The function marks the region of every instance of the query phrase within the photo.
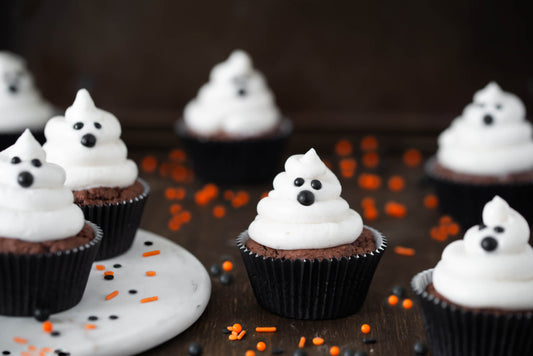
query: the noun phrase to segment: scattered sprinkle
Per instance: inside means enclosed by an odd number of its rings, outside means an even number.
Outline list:
[[[436,195],[434,194],[429,194],[425,196],[423,202],[425,207],[429,209],[433,209],[437,207],[438,205],[438,199]]]
[[[233,265],[231,261],[224,261],[222,264],[222,269],[227,272],[231,271],[233,269]]]
[[[202,346],[198,343],[194,342],[188,345],[188,354],[191,356],[198,356],[202,354],[203,350],[202,351]]]
[[[375,220],[378,218],[379,214],[378,210],[374,207],[367,207],[369,208],[364,208],[363,213],[364,218],[367,220]]]
[[[169,156],[170,159],[181,162],[185,161],[186,157],[186,156],[185,152],[181,149],[174,149],[170,151]]]
[[[243,330],[238,334],[237,339],[240,340],[245,336],[246,332],[246,330]]]
[[[233,281],[233,275],[230,273],[223,273],[222,275],[221,273],[220,280],[221,284],[226,285],[228,285],[232,283]]]
[[[158,300],[158,296],[152,296],[154,297],[149,297],[141,299],[140,303],[146,303],[156,301]]]
[[[155,171],[157,167],[157,160],[155,156],[145,156],[141,161],[141,168],[144,172],[151,173]]]
[[[99,265],[101,264],[97,265],[94,267],[98,270],[105,270],[105,266],[103,265]]]
[[[411,309],[413,305],[413,303],[411,299],[404,299],[402,303],[403,308],[406,309]]]
[[[324,339],[320,337],[315,337],[312,339],[312,343],[317,346],[324,344]]]
[[[210,268],[209,270],[210,270],[211,275],[216,276],[220,274],[221,273],[221,269],[220,265],[216,264],[212,264]]]
[[[399,255],[408,256],[414,256],[416,251],[414,250],[416,249],[401,246],[398,246],[394,247],[394,252]]]
[[[116,290],[106,296],[105,299],[108,300],[112,299],[118,295],[119,294],[118,290]]]
[[[241,324],[237,323],[236,323],[232,326],[231,327],[231,331],[233,331],[237,333],[237,334],[241,332],[242,331],[242,327]]]
[[[156,276],[156,272],[154,271],[146,271],[146,276],[147,276],[151,277]]]
[[[252,350],[248,350],[245,352],[245,356],[255,356],[255,352]]]
[[[265,342],[261,341],[256,344],[256,348],[257,350],[262,352],[263,351],[266,349],[266,345]]]
[[[221,218],[225,216],[226,212],[226,210],[224,206],[220,205],[216,205],[213,209],[213,215],[217,218]]]
[[[351,154],[353,150],[353,147],[351,142],[346,139],[341,139],[336,143],[335,147],[335,151],[337,155],[342,156],[347,156]]]
[[[385,208],[385,213],[390,216],[393,217],[398,218],[402,218],[406,216],[407,214],[407,210],[406,206],[400,203],[394,201],[390,201],[386,203]]]
[[[330,355],[335,356],[339,355],[340,354],[340,350],[338,346],[332,346],[329,351]]]
[[[362,162],[364,166],[371,168],[375,168],[379,163],[379,155],[375,152],[366,152],[362,157]]]
[[[392,293],[398,297],[398,298],[402,298],[405,297],[406,293],[406,291],[404,287],[400,285],[397,285],[392,289]]]
[[[370,325],[368,324],[363,324],[360,329],[363,334],[367,334],[370,333],[371,329]]]
[[[341,175],[346,178],[352,178],[357,167],[357,163],[355,159],[353,158],[345,158],[341,160],[340,159],[339,166],[341,173]]]
[[[158,255],[160,254],[160,250],[152,250],[154,251],[149,251],[142,254],[142,257],[148,257]]]
[[[388,301],[389,305],[394,306],[398,304],[399,300],[399,298],[395,295],[391,295],[388,297]]]
[[[414,344],[413,351],[414,351],[416,355],[426,355],[428,351],[428,347],[422,342],[419,341]]]
[[[255,331],[259,333],[270,332],[276,332],[277,330],[277,328],[275,327],[256,327]]]
[[[420,151],[416,149],[408,149],[404,152],[403,156],[403,160],[404,164],[410,167],[414,167],[419,166],[422,160],[422,155]]]
[[[306,338],[302,336],[299,341],[298,346],[298,348],[304,348],[305,346]]]
[[[362,138],[360,146],[363,151],[367,151],[376,150],[378,146],[378,142],[376,138],[376,137],[369,135]]]
[[[230,201],[234,198],[235,194],[232,190],[225,190],[223,196],[225,200]]]
[[[389,178],[388,183],[388,189],[394,192],[398,192],[403,190],[405,186],[405,181],[401,176],[397,175],[394,175]]]
[[[231,203],[234,208],[238,208],[243,206],[247,204],[248,203],[250,199],[249,194],[245,191],[241,190],[236,193],[234,197],[231,201]]]
[[[359,175],[358,181],[358,185],[363,189],[370,190],[374,190],[378,189],[381,185],[381,179],[378,175],[374,174],[367,173],[363,173]]]
[[[43,322],[42,327],[43,331],[47,333],[51,333],[53,330],[53,326],[52,322],[48,321],[44,321],[46,322]]]

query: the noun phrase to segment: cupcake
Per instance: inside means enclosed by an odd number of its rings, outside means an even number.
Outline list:
[[[533,355],[533,344],[530,337],[533,332],[533,248],[528,244],[530,230],[526,220],[500,197],[496,196],[483,208],[483,223],[472,227],[465,233],[464,239],[453,242],[444,249],[441,259],[434,269],[427,270],[415,276],[412,281],[412,286],[419,300],[428,337],[434,356],[449,355],[487,356],[512,355]]]
[[[12,145],[26,128],[31,129],[41,143],[44,142],[43,130],[46,122],[49,118],[53,116],[54,110],[52,106],[42,98],[34,83],[31,73],[27,70],[25,62],[22,58],[12,53],[5,51],[0,51],[0,150]]]
[[[0,265],[0,315],[21,316],[30,316],[37,312],[54,313],[73,307],[81,300],[102,236],[101,230],[93,224],[85,222],[81,209],[73,203],[73,193],[64,186],[65,171],[57,165],[46,162],[46,153],[27,129],[13,145],[0,153]]]
[[[467,105],[461,116],[455,119],[450,126],[439,137],[437,154],[426,163],[426,172],[434,184],[440,200],[442,212],[453,216],[465,227],[471,226],[479,222],[478,213],[483,208],[483,204],[497,194],[505,199],[531,223],[533,222],[533,212],[529,198],[533,193],[533,125],[526,119],[524,103],[514,94],[505,92],[493,81],[475,94],[473,103]]]
[[[121,132],[120,123],[114,115],[96,107],[87,90],[80,89],[72,106],[67,109],[64,117],[58,116],[49,120],[45,128],[45,134],[47,141],[43,147],[46,152],[48,160],[63,167],[66,172],[65,185],[73,191],[76,204],[82,208],[86,218],[103,228],[104,237],[97,256],[97,260],[107,259],[118,255],[128,250],[132,245],[149,191],[149,185],[139,178],[136,164],[127,157],[127,147],[120,138]]]
[[[283,118],[275,103],[274,98],[262,74],[255,69],[248,54],[241,50],[235,50],[225,62],[215,65],[210,74],[210,81],[201,87],[196,98],[189,102],[184,109],[183,120],[179,120],[176,125],[176,132],[183,142],[192,160],[196,175],[205,180],[210,180],[221,183],[250,183],[271,180],[278,168],[283,149],[292,129],[290,121]]]
[[[257,206],[258,215],[248,228],[236,240],[246,267],[255,296],[260,305],[271,312],[285,317],[312,320],[337,318],[356,313],[361,307],[367,294],[376,267],[386,247],[386,238],[377,231],[364,225],[360,215],[349,207],[348,203],[340,197],[341,185],[336,177],[319,158],[314,149],[310,149],[305,155],[293,155],[285,162],[285,171],[278,174],[273,183],[274,188]]]

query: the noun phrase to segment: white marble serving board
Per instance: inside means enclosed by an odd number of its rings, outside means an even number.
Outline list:
[[[33,356],[57,356],[56,349],[73,356],[86,355],[132,355],[149,349],[170,339],[184,331],[200,317],[207,305],[211,292],[211,283],[209,275],[201,263],[188,251],[167,239],[147,231],[139,230],[132,247],[127,253],[114,258],[94,263],[84,295],[80,303],[73,308],[50,317],[53,327],[61,335],[55,336],[43,331],[41,323],[30,317],[0,317],[0,355],[9,350],[10,355]],[[142,257],[142,253],[160,249],[160,254],[148,257]],[[104,280],[104,271],[114,271],[114,280]],[[141,303],[141,299],[155,296],[159,297],[157,301]],[[105,297],[114,291],[119,291],[118,295],[109,300]],[[150,277],[146,275],[146,271],[155,271],[157,275]],[[96,265],[104,265],[106,270],[97,270]],[[95,325],[94,329],[88,329],[87,324]],[[90,320],[91,315],[98,320]],[[152,245],[145,245],[148,240]]]

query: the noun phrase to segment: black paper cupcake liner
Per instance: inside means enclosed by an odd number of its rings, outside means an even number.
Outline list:
[[[432,281],[433,268],[417,274],[412,280],[411,285],[417,297],[422,312],[423,320],[429,343],[431,347],[433,356],[520,356],[533,355],[533,312],[499,314],[487,312],[474,312],[445,302],[426,292],[426,288]]]
[[[23,132],[25,130],[22,130],[22,131],[14,133],[0,133],[0,151],[1,151],[13,145]],[[31,130],[32,134],[35,138],[41,145],[45,143],[46,140],[44,135],[44,131],[42,130]]]
[[[96,258],[97,261],[103,260],[117,256],[127,251],[133,243],[135,235],[139,226],[145,204],[150,192],[149,185],[140,178],[136,179],[142,184],[144,189],[141,194],[130,200],[112,204],[94,205],[80,205],[86,219],[100,226],[103,232],[103,239]]]
[[[520,182],[500,184],[479,184],[456,181],[451,180],[436,174],[434,169],[435,157],[426,162],[425,169],[426,174],[433,186],[438,197],[440,209],[442,213],[450,215],[466,229],[481,222],[481,215],[484,205],[498,195],[504,199],[514,209],[524,216],[530,225],[533,224],[533,204],[531,204],[531,198],[533,195],[533,182]]]
[[[36,254],[26,254],[18,255],[10,253],[0,253],[0,315],[15,316],[33,316],[36,310],[40,310],[52,314],[71,308],[79,303],[85,290],[92,264],[94,260],[102,238],[102,232],[100,228],[91,222],[86,221],[94,231],[95,237],[87,244],[68,250],[54,253]]]
[[[284,317],[299,319],[318,320],[338,318],[353,314],[359,311],[364,302],[375,271],[387,245],[387,239],[375,229],[364,226],[373,232],[377,249],[371,253],[334,259],[296,260],[265,258],[252,252],[245,247],[246,241],[249,237],[247,231],[243,232],[236,240],[247,271],[254,294],[259,304],[268,311]]]
[[[271,181],[279,170],[283,152],[292,129],[292,124],[286,118],[282,123],[279,133],[266,137],[230,141],[226,140],[208,140],[190,135],[186,130],[183,120],[179,120],[176,125],[175,130],[182,141],[192,163],[196,176],[205,181],[212,181],[217,183],[238,184],[257,183]]]

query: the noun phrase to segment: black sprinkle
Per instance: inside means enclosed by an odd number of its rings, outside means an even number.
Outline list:
[[[202,347],[199,343],[193,342],[195,343],[191,343],[188,347],[188,354],[191,356],[197,356],[202,354]]]
[[[223,330],[222,328],[222,333],[227,334],[231,334],[231,331],[226,328],[224,328]]]
[[[48,310],[38,308],[34,310],[34,317],[37,321],[42,322],[43,322],[49,319],[50,314]]]
[[[350,349],[346,349],[343,353],[343,356],[353,356],[355,355],[355,351],[354,350],[349,348]]]
[[[221,272],[221,268],[219,264],[215,264],[210,267],[210,271],[211,275],[216,276],[218,276]]]
[[[273,350],[271,351],[273,355],[278,355],[283,353],[285,351],[281,348],[279,347],[275,347],[271,349]]]
[[[375,344],[377,342],[376,338],[363,338],[363,343],[368,344]]]
[[[123,265],[116,263],[118,264],[114,264],[113,267],[116,268],[121,268],[122,266]]]
[[[406,294],[406,292],[405,287],[397,285],[399,286],[395,286],[392,290],[392,293],[396,296],[400,298],[404,298]]]
[[[367,353],[364,351],[359,351],[355,352],[353,356],[367,356]]]
[[[2,352],[2,355],[9,355],[12,353],[10,351],[6,350]]]
[[[306,356],[307,354],[304,350],[300,349],[296,349],[298,350],[294,351],[293,356]]]
[[[153,242],[152,241],[146,241],[143,243],[147,246],[149,246],[153,245]]]
[[[233,275],[230,273],[223,273],[220,277],[220,282],[224,285],[228,285],[232,283],[233,281]]]
[[[134,289],[130,289],[132,290],[129,290],[129,294],[136,294],[137,292],[138,291]]]
[[[118,319],[119,317],[116,315],[111,315],[110,314],[109,319],[114,320]]]
[[[416,355],[424,355],[428,352],[428,348],[427,347],[424,343],[419,341],[420,342],[416,342],[413,349]]]
[[[105,275],[104,278],[106,280],[113,280],[114,278],[114,276],[112,275]]]
[[[58,349],[53,352],[59,356],[69,356],[70,354],[70,353],[62,351]]]
[[[62,334],[58,331],[52,331],[51,334],[51,336],[56,337],[60,336]]]
[[[93,321],[99,320],[98,319],[98,317],[93,315],[92,315],[88,317],[88,320]]]

